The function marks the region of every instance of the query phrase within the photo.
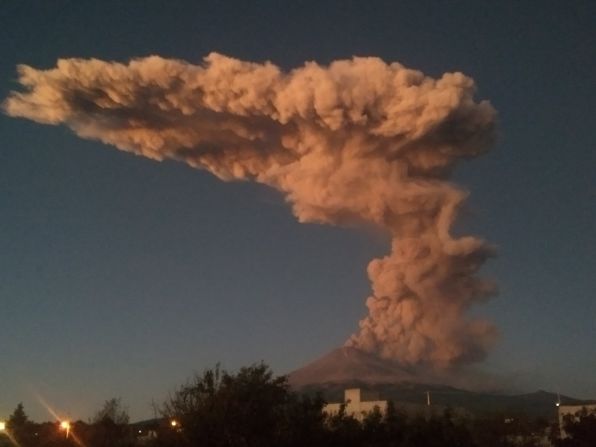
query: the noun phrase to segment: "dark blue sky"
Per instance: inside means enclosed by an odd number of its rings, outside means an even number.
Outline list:
[[[87,417],[107,399],[121,395],[135,419],[151,415],[150,399],[160,400],[193,373],[220,361],[229,369],[264,359],[279,373],[285,373],[343,343],[366,312],[364,301],[370,290],[364,267],[371,258],[388,252],[387,240],[371,232],[298,224],[278,194],[254,184],[223,183],[208,174],[172,162],[157,163],[75,137],[69,130],[0,116],[0,419],[21,401],[36,420],[51,419],[34,396],[38,395],[70,417]],[[16,64],[51,68],[60,57],[94,57],[121,61],[152,54],[198,62],[212,50],[244,60],[270,60],[287,69],[312,59],[322,63],[355,55],[383,57],[436,76],[446,71],[461,71],[477,80],[479,98],[489,99],[500,114],[500,137],[491,154],[459,166],[455,179],[473,193],[458,230],[481,235],[499,246],[500,256],[483,268],[484,275],[497,279],[502,293],[473,312],[492,319],[501,330],[501,340],[483,367],[522,379],[528,386],[596,399],[596,300],[596,133],[594,123],[596,96],[596,2],[494,2],[460,1],[444,2],[395,1],[373,2],[114,1],[5,1],[0,5],[0,98],[16,87]]]

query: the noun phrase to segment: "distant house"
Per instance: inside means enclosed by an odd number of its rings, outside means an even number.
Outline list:
[[[152,419],[129,424],[135,436],[137,443],[141,445],[148,443],[152,441],[158,437],[158,431],[160,426],[163,425],[162,419],[155,418],[157,419]]]
[[[558,405],[558,416],[561,438],[565,438],[568,436],[564,428],[564,421],[567,416],[570,416],[577,420],[579,418],[578,414],[585,410],[589,413],[596,413],[596,404],[588,404],[584,405]]]
[[[331,415],[338,414],[342,406],[345,406],[345,414],[353,417],[361,421],[365,416],[376,408],[383,414],[385,414],[387,410],[387,401],[383,400],[378,400],[379,398],[376,393],[362,393],[362,389],[354,388],[352,389],[346,389],[344,393],[344,403],[331,403],[324,406],[323,410],[326,414]]]

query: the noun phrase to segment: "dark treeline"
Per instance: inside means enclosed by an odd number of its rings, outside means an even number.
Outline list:
[[[39,424],[29,421],[21,404],[8,419],[6,434],[0,438],[0,446],[17,445],[21,447],[127,447],[142,445],[153,447],[375,447],[500,447],[519,446],[528,447],[550,445],[565,447],[596,447],[596,415],[586,413],[567,420],[565,428],[570,436],[564,440],[558,439],[558,426],[543,420],[532,420],[521,417],[507,419],[500,415],[484,416],[457,415],[449,409],[436,413],[408,415],[400,411],[390,402],[386,412],[374,411],[359,420],[341,410],[338,414],[327,415],[322,411],[325,403],[321,396],[310,396],[291,391],[285,376],[275,377],[268,366],[261,364],[243,368],[233,374],[217,368],[207,370],[179,388],[160,408],[163,417],[148,424],[129,424],[128,417],[119,400],[112,399],[87,423],[79,421],[71,425],[68,434],[55,423]]]

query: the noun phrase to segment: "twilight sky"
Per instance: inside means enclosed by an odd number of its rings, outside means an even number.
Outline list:
[[[61,413],[85,419],[108,398],[122,396],[134,419],[151,416],[150,401],[159,401],[194,372],[221,362],[230,369],[264,359],[279,373],[287,373],[344,342],[367,312],[364,301],[371,290],[365,268],[370,259],[388,253],[388,238],[373,231],[298,223],[279,193],[254,183],[223,183],[208,173],[171,161],[159,163],[76,137],[65,127],[46,126],[1,115],[0,120],[0,341],[0,419],[22,401],[34,419],[50,419],[39,397]],[[528,390],[540,388],[595,399],[596,337],[596,188],[593,114],[596,101],[594,2],[542,2],[540,10],[517,1],[479,6],[477,2],[287,2],[177,2],[5,1],[0,7],[0,98],[17,88],[16,65],[22,63],[38,68],[53,68],[58,58],[79,57],[121,61],[153,54],[198,63],[211,51],[250,61],[270,60],[287,71],[311,59],[323,64],[354,56],[378,56],[439,78],[446,71],[461,71],[476,80],[479,99],[489,99],[499,114],[499,140],[488,155],[458,165],[454,179],[472,193],[457,227],[458,233],[480,235],[499,247],[499,257],[488,262],[480,273],[499,282],[500,294],[471,312],[495,323],[501,338],[482,366],[487,370],[515,378]]]

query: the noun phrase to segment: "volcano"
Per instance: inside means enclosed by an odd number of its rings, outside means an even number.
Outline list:
[[[409,382],[417,382],[416,377],[413,373],[397,365],[355,348],[349,347],[340,347],[301,368],[289,373],[289,383],[296,388],[308,385],[323,384],[350,384],[355,383],[382,384]]]
[[[555,420],[557,416],[556,401],[566,405],[580,405],[596,403],[594,400],[583,400],[550,392],[542,391],[521,394],[512,390],[508,391],[500,379],[477,370],[461,369],[439,373],[412,367],[405,367],[352,347],[342,347],[333,350],[325,355],[288,375],[289,384],[296,390],[307,394],[321,393],[328,402],[341,402],[345,388],[358,388],[395,402],[401,410],[415,414],[425,409],[429,394],[435,409],[454,408],[477,414],[488,413],[523,414]]]
[[[456,387],[472,391],[482,391],[501,392],[505,391],[503,380],[483,371],[469,367],[444,370],[435,370],[431,368],[419,366],[406,366],[394,361],[383,359],[373,354],[351,347],[344,346],[333,350],[325,355],[301,368],[289,373],[288,378],[289,384],[293,387],[299,389],[306,386],[311,387],[317,385],[390,385],[403,384]]]

